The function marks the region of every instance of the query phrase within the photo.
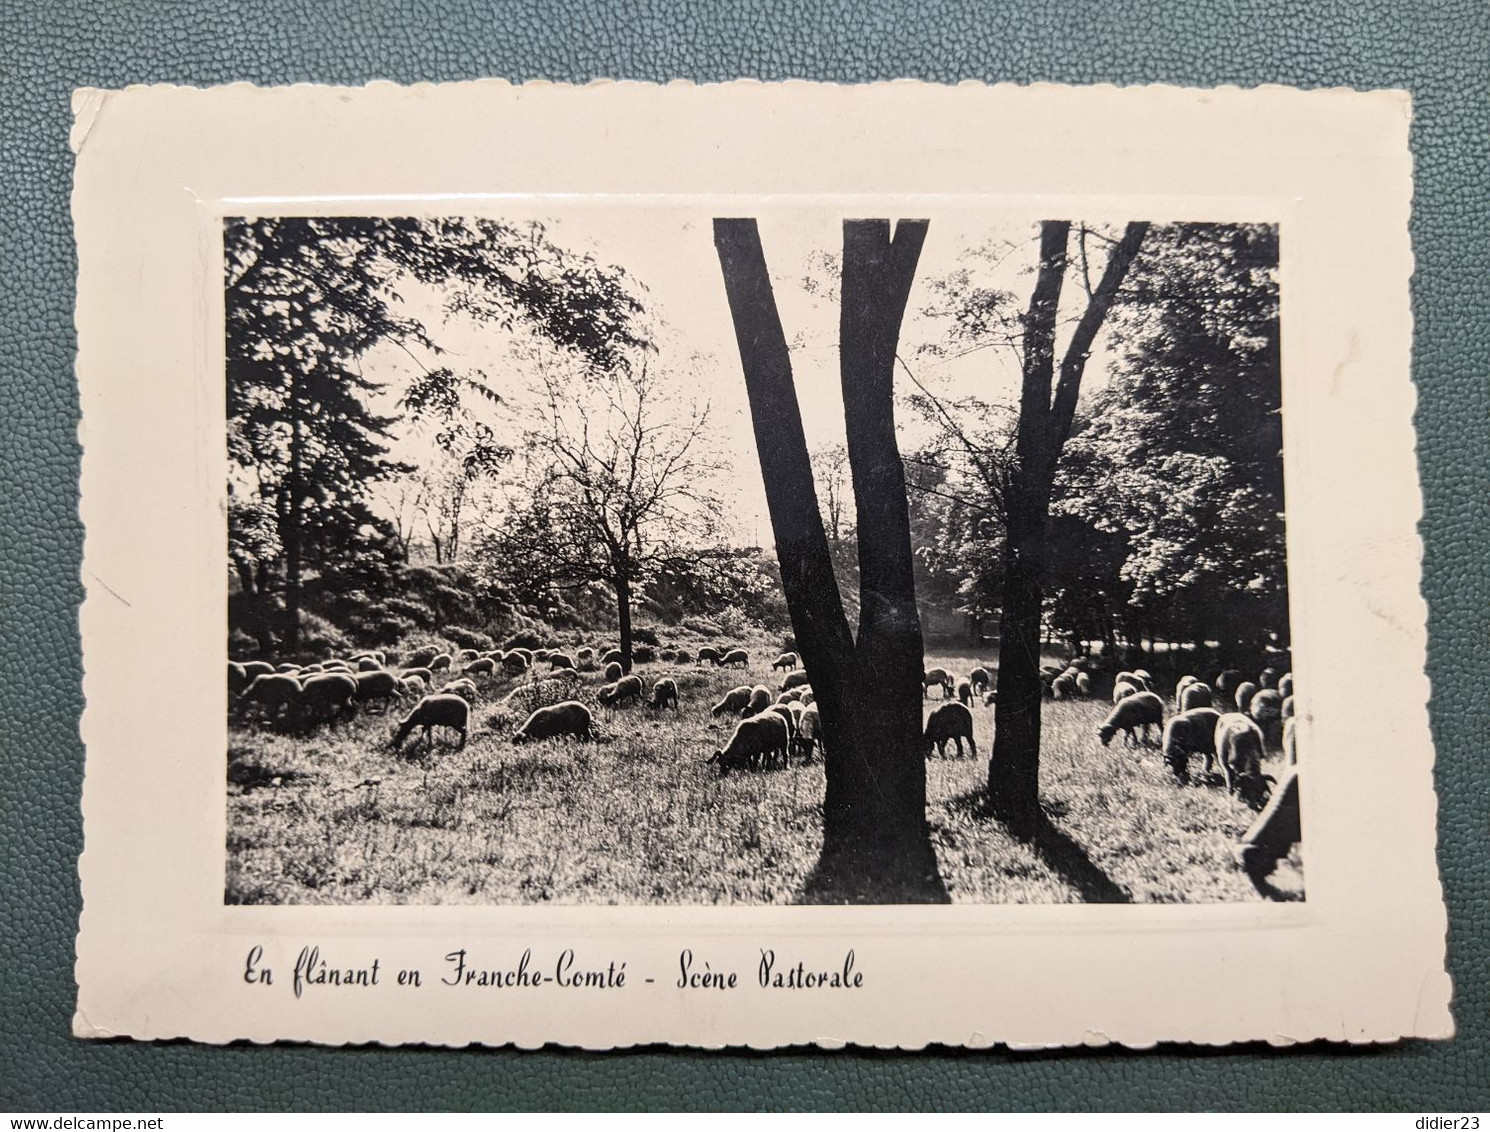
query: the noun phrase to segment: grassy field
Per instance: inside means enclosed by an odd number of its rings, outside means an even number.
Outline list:
[[[646,681],[675,674],[682,692],[682,711],[594,710],[605,741],[589,745],[559,741],[512,747],[509,727],[487,727],[494,704],[511,686],[488,685],[474,712],[470,742],[460,751],[439,744],[427,758],[396,758],[388,745],[397,716],[366,715],[304,738],[254,726],[233,726],[229,732],[226,900],[231,903],[788,903],[796,900],[821,848],[822,763],[763,773],[720,774],[703,761],[727,738],[731,724],[711,719],[708,709],[721,692],[738,683],[780,683],[759,661],[746,673],[647,664],[638,670]],[[1101,747],[1094,730],[1110,706],[1102,701],[1045,703],[1042,745],[1042,793],[1048,824],[1023,842],[982,812],[981,793],[992,745],[992,710],[978,705],[975,714],[979,758],[928,759],[928,820],[948,891],[957,902],[1212,902],[1262,899],[1233,861],[1230,848],[1255,815],[1216,784],[1178,786],[1153,748]],[[1297,850],[1273,877],[1280,896],[1302,896]],[[992,657],[929,652],[925,662],[962,672]],[[598,677],[589,675],[577,696],[591,701]]]

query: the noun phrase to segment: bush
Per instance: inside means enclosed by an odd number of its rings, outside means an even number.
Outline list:
[[[792,635],[788,634],[781,638],[781,648],[783,652],[789,651],[793,652],[797,651],[797,645],[796,638]]]
[[[655,662],[658,657],[657,650],[649,645],[641,645],[633,647],[633,661],[636,663],[648,663]]]
[[[445,636],[458,647],[472,649],[482,652],[494,651],[495,646],[493,639],[488,635],[478,631],[466,629],[459,626],[447,626],[444,631]]]
[[[516,634],[508,638],[504,643],[503,647],[506,652],[516,648],[523,648],[531,650],[535,650],[541,647],[543,638],[536,632],[528,630]]]
[[[437,622],[437,614],[427,603],[399,596],[387,599],[374,609],[384,616],[392,616],[402,618],[424,627],[431,627]]]
[[[689,617],[684,619],[682,623],[683,627],[701,636],[712,638],[718,638],[722,633],[721,628],[712,619],[700,617]]]
[[[657,646],[660,642],[656,630],[649,627],[635,627],[632,632],[633,642],[653,646]]]
[[[330,653],[344,653],[353,647],[352,643],[343,632],[326,619],[308,611],[300,611],[300,648],[302,652],[324,655]]]
[[[388,615],[366,623],[355,632],[360,645],[389,646],[397,645],[420,628],[408,618]]]

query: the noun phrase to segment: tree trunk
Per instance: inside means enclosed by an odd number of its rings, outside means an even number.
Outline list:
[[[1147,230],[1145,222],[1130,223],[1113,252],[1063,355],[1056,380],[1055,349],[1059,303],[1067,262],[1070,221],[1046,221],[1041,224],[1039,267],[1024,325],[1022,387],[1015,446],[1016,466],[1005,497],[1007,540],[994,741],[988,780],[989,809],[1011,824],[1031,825],[1039,816],[1040,715],[1044,692],[1039,672],[1049,508],[1058,459],[1071,430],[1085,365],[1096,337]]]
[[[629,674],[632,670],[633,662],[633,644],[631,610],[631,581],[627,567],[622,567],[617,570],[615,578],[619,634],[619,647],[622,654],[621,665],[624,672]]]
[[[823,854],[803,896],[821,902],[907,902],[946,901],[925,816],[925,769],[921,719],[922,640],[915,601],[904,472],[894,435],[893,370],[900,325],[926,229],[926,221],[902,222],[892,240],[888,221],[845,221],[840,354],[849,456],[857,500],[861,595],[858,641],[850,635],[817,498],[787,349],[754,219],[720,219],[715,221],[715,239],[737,337],[783,583],[799,652],[816,696],[823,724],[826,776]]]
[[[289,403],[293,415],[290,449],[290,467],[286,488],[288,494],[286,522],[281,537],[286,562],[283,648],[286,653],[294,653],[299,649],[302,554],[304,430],[296,390],[292,387]]]

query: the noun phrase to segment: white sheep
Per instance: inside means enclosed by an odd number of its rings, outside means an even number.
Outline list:
[[[469,648],[462,648],[452,656],[452,667],[462,667],[469,664],[477,659],[479,655],[476,649]]]
[[[592,718],[589,708],[583,703],[576,701],[567,701],[559,704],[537,708],[511,738],[512,744],[519,745],[528,742],[571,736],[580,741],[591,741],[594,737]]]
[[[679,710],[679,694],[676,681],[671,678],[662,678],[654,683],[648,706],[655,709],[664,708],[670,704],[675,711]]]
[[[341,677],[341,679],[353,679],[356,703],[370,704],[374,701],[381,701],[383,709],[386,713],[394,698],[399,695],[399,679],[395,674],[385,669],[376,669],[358,672],[354,677]],[[315,677],[312,681],[322,679],[328,677]]]
[[[406,738],[416,728],[423,728],[426,745],[433,747],[433,729],[438,726],[455,730],[459,736],[458,747],[463,747],[466,741],[469,718],[469,704],[458,695],[436,694],[424,697],[400,723],[394,735],[393,748],[396,753],[400,749]]]
[[[934,746],[939,757],[946,757],[945,746],[950,741],[955,741],[958,758],[962,756],[962,739],[967,740],[972,758],[977,758],[977,748],[973,733],[973,719],[971,710],[961,702],[943,704],[932,711],[926,722],[923,734],[925,753],[929,757]]]
[[[607,684],[597,692],[597,700],[600,704],[609,708],[618,708],[628,700],[639,701],[642,695],[643,687],[640,677],[635,675],[628,675],[613,683]]]
[[[1261,688],[1253,695],[1246,712],[1258,725],[1269,744],[1276,744],[1281,740],[1282,720],[1282,699],[1276,688]]]
[[[735,667],[744,668],[748,667],[749,659],[748,653],[743,649],[735,648],[728,651],[719,661],[719,667]]]
[[[1181,712],[1196,708],[1207,708],[1213,706],[1213,695],[1209,685],[1196,681],[1186,686],[1179,692],[1177,708]]]
[[[785,762],[790,739],[787,721],[775,712],[767,712],[739,720],[726,746],[717,750],[706,762],[719,764],[722,776],[734,769],[754,768],[763,764],[770,766],[778,761]]]
[[[1286,699],[1293,695],[1294,687],[1293,675],[1291,671],[1284,674],[1280,679],[1278,685],[1279,694]]]
[[[296,702],[313,721],[324,719],[332,720],[349,717],[355,711],[354,702],[358,696],[359,682],[349,675],[337,673],[323,673],[312,676],[301,683]]]
[[[1235,688],[1234,701],[1237,711],[1244,714],[1248,711],[1252,697],[1260,690],[1254,682],[1244,681]]]
[[[764,711],[772,704],[772,695],[769,689],[763,685],[757,685],[752,688],[750,696],[745,706],[742,710],[742,715],[754,715]]]
[[[798,653],[789,651],[782,653],[772,665],[772,669],[795,670],[799,663]]]
[[[934,667],[924,670],[922,679],[923,689],[923,697],[929,696],[929,689],[933,686],[941,686],[943,693],[943,699],[950,699],[954,697],[955,687],[953,676],[942,667]]]
[[[556,651],[549,654],[547,658],[551,671],[561,669],[576,670],[577,666],[573,658],[565,653]]]
[[[810,683],[806,671],[792,671],[784,678],[780,687],[783,692],[806,686]]]
[[[1086,672],[1082,671],[1077,673],[1075,680],[1077,694],[1082,698],[1090,698],[1092,691],[1091,677]]]
[[[1264,752],[1264,736],[1254,721],[1240,711],[1219,716],[1215,732],[1215,748],[1228,791],[1236,793],[1252,808],[1260,810],[1267,798],[1272,777],[1262,774],[1261,763]]]
[[[739,713],[748,703],[754,690],[752,686],[742,685],[731,689],[711,710],[711,714],[716,717],[726,713]]]
[[[463,673],[468,676],[490,676],[495,675],[496,663],[491,657],[479,657],[464,666]]]
[[[261,675],[271,675],[275,673],[275,667],[266,661],[256,660],[243,662],[242,666],[246,675],[251,683],[255,678]]]
[[[1220,713],[1207,705],[1188,709],[1172,717],[1165,725],[1161,742],[1162,756],[1176,778],[1183,784],[1189,781],[1189,760],[1192,755],[1204,756],[1206,772],[1210,770],[1214,762],[1215,748],[1215,730]]]
[[[438,653],[424,666],[429,668],[432,672],[450,668],[452,664],[452,657],[447,653]]]
[[[442,686],[439,693],[457,695],[473,705],[478,695],[478,690],[474,682],[468,678],[463,677],[448,682]]]
[[[1163,725],[1163,702],[1156,693],[1141,691],[1131,694],[1119,701],[1098,729],[1098,734],[1103,746],[1107,746],[1118,730],[1124,731],[1126,745],[1137,745],[1136,731],[1141,727],[1143,743],[1149,741],[1149,727]]]
[[[707,662],[717,667],[720,662],[721,655],[719,650],[711,645],[699,648],[696,655],[697,662],[701,664]]]
[[[797,722],[796,747],[802,761],[810,761],[815,748],[820,750],[822,746],[822,726],[820,713],[816,704],[812,704],[805,707]]]

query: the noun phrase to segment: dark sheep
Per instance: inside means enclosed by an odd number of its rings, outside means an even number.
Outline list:
[[[1244,714],[1248,712],[1252,697],[1260,690],[1255,683],[1248,681],[1237,686],[1234,693],[1234,701],[1237,711]]]
[[[400,723],[393,738],[393,748],[395,752],[399,751],[410,733],[417,728],[423,728],[426,746],[433,747],[433,728],[445,727],[458,732],[459,738],[458,749],[466,743],[469,718],[469,705],[462,697],[451,694],[436,694],[424,697]]]
[[[604,686],[597,692],[597,701],[602,705],[609,708],[618,708],[628,701],[640,701],[643,690],[641,678],[635,675],[628,675],[616,682]]]
[[[772,695],[769,689],[763,685],[755,685],[752,690],[750,697],[742,711],[744,715],[754,715],[764,711],[772,705]]]
[[[991,677],[989,671],[983,667],[976,667],[968,674],[968,680],[975,695],[981,695],[991,687]]]
[[[706,646],[699,649],[696,654],[697,662],[701,664],[706,662],[718,666],[720,662],[721,653],[717,648],[710,646]]]
[[[809,677],[805,671],[795,671],[788,674],[781,683],[780,690],[784,692],[809,685]]]
[[[560,704],[538,708],[512,736],[511,741],[513,745],[564,737],[572,737],[582,742],[594,739],[592,718],[589,707],[577,701],[567,701]]]
[[[719,661],[719,667],[733,667],[744,668],[748,667],[749,659],[748,653],[743,649],[736,648],[728,651]]]
[[[354,704],[359,688],[358,681],[351,676],[337,673],[322,673],[304,681],[296,701],[311,723],[349,717],[355,710]]]
[[[719,764],[722,776],[733,770],[755,768],[764,764],[770,766],[778,761],[785,762],[790,740],[787,721],[774,711],[739,720],[726,746],[717,750],[706,762]]]
[[[1195,708],[1208,708],[1213,706],[1213,697],[1211,688],[1203,683],[1197,681],[1188,685],[1180,692],[1179,697],[1178,709],[1182,712]]]
[[[1260,771],[1264,750],[1264,739],[1261,731],[1253,720],[1239,712],[1219,716],[1215,732],[1215,748],[1228,791],[1235,793],[1249,806],[1259,811],[1267,801],[1273,779]]]
[[[620,680],[625,674],[623,668],[619,662],[612,661],[607,663],[604,668],[602,675],[602,680],[606,683],[613,683]]]
[[[799,663],[799,658],[797,653],[788,651],[782,653],[772,665],[772,669],[795,670]]]
[[[934,746],[939,757],[946,757],[945,747],[949,741],[955,741],[957,756],[962,757],[962,739],[966,739],[969,745],[971,757],[977,758],[977,748],[973,733],[973,719],[971,710],[962,703],[946,703],[933,710],[926,723],[924,733],[925,753],[929,757]]]
[[[496,662],[488,657],[480,657],[465,666],[463,670],[464,674],[470,676],[490,676],[495,674]]]
[[[648,706],[655,709],[659,709],[671,705],[675,711],[679,710],[679,695],[676,682],[670,678],[663,678],[654,683]]]
[[[969,679],[962,679],[957,682],[956,689],[956,695],[959,702],[964,705],[970,705],[972,701],[973,695],[972,685]]]
[[[923,689],[923,698],[928,697],[930,687],[935,686],[941,687],[943,692],[943,699],[952,699],[955,694],[955,687],[952,675],[939,666],[924,670],[922,679]]]
[[[1282,698],[1275,688],[1262,688],[1255,693],[1251,699],[1247,713],[1259,727],[1269,745],[1276,745],[1281,741],[1282,721]]]
[[[1149,742],[1149,726],[1161,727],[1163,723],[1163,701],[1155,693],[1144,691],[1134,693],[1119,701],[1097,731],[1103,746],[1107,746],[1118,730],[1124,731],[1126,745],[1139,745],[1135,733],[1142,728],[1142,742]]]
[[[1220,713],[1207,705],[1189,709],[1174,716],[1165,724],[1161,746],[1162,756],[1177,780],[1182,783],[1189,782],[1189,760],[1192,755],[1204,756],[1206,772],[1210,770],[1214,762],[1215,748],[1215,730]]]
[[[801,761],[810,761],[815,749],[822,750],[822,730],[821,717],[816,704],[811,704],[804,709],[798,721],[796,737],[796,748]]]
[[[261,675],[270,675],[275,673],[274,666],[264,661],[244,661],[242,666],[251,683],[255,678]]]
[[[374,701],[381,701],[384,712],[400,694],[399,680],[393,673],[383,669],[358,672],[354,678],[354,698],[357,703],[370,704]],[[307,687],[312,683],[325,677],[317,677],[307,683]]]

